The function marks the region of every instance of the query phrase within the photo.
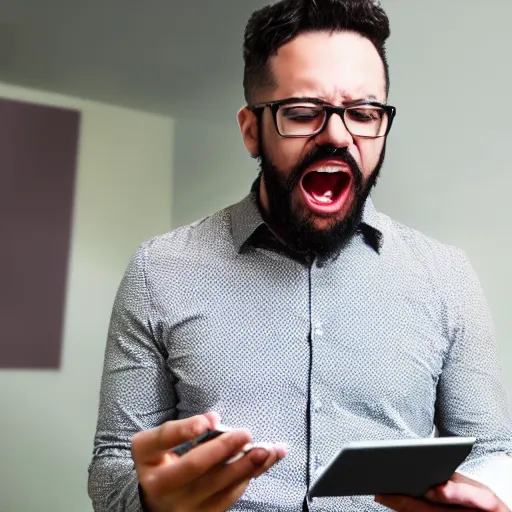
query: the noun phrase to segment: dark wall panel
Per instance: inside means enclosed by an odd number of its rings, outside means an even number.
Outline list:
[[[58,369],[60,365],[65,302],[72,221],[80,120],[80,113],[76,111],[8,100],[0,98],[0,369]]]

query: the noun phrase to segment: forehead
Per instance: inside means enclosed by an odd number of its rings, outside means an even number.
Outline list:
[[[384,64],[375,47],[369,40],[351,32],[339,32],[331,34],[326,32],[312,32],[299,36],[279,49],[279,53],[270,60],[271,69],[277,84],[273,100],[293,96],[314,96],[336,104],[352,100],[373,96],[382,102],[386,101]]]

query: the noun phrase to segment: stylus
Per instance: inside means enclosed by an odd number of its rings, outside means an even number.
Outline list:
[[[170,450],[174,453],[179,456],[181,456],[188,452],[195,447],[199,445],[215,438],[226,432],[233,430],[228,427],[220,426],[213,430],[210,429],[195,438],[191,440],[186,441],[178,445]]]

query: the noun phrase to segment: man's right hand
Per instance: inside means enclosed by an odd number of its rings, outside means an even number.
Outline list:
[[[144,507],[150,512],[218,512],[225,511],[239,499],[245,491],[251,479],[259,476],[287,454],[285,448],[279,445],[267,449],[257,447],[238,460],[229,464],[224,464],[228,459],[240,452],[246,444],[252,442],[251,433],[245,430],[233,430],[203,444],[199,445],[180,457],[171,452],[172,448],[203,433],[208,429],[214,429],[219,422],[218,416],[214,412],[181,420],[171,421],[152,429],[138,433],[132,438],[132,455],[142,492]]]

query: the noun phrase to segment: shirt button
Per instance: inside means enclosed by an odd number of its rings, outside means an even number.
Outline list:
[[[315,400],[313,405],[314,411],[314,412],[319,413],[322,407],[322,403],[318,400]]]
[[[323,327],[322,323],[317,323],[315,327],[315,334],[320,337],[324,335]]]

